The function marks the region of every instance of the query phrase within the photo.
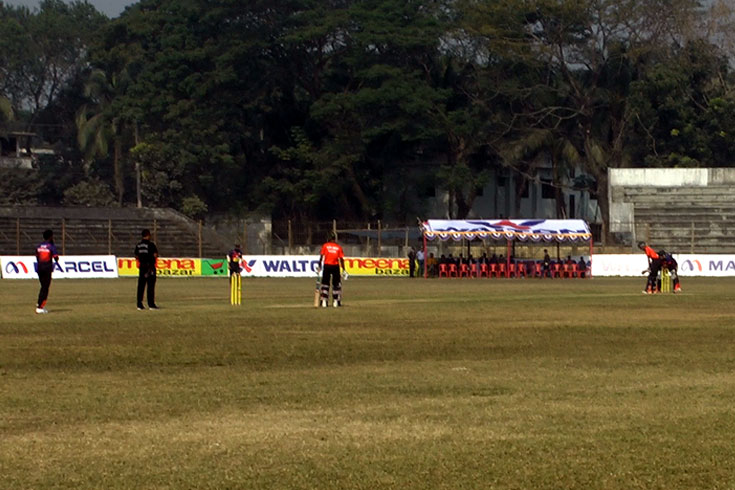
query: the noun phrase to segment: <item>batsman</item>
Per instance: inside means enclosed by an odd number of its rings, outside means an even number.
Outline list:
[[[640,241],[637,246],[645,253],[648,260],[648,269],[642,272],[648,274],[646,286],[642,293],[647,294],[653,294],[657,292],[657,279],[663,263],[663,260],[659,253],[652,248],[644,241]]]
[[[334,307],[338,307],[342,306],[341,273],[346,274],[343,249],[340,245],[336,243],[336,237],[331,232],[327,242],[323,244],[320,253],[320,267],[322,272],[320,302],[322,307],[328,307],[330,284],[332,289],[332,298]]]

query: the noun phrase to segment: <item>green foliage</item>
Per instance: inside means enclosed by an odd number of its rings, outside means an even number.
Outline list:
[[[38,197],[42,188],[42,182],[38,172],[35,170],[31,170],[7,168],[0,168],[0,206],[33,206],[38,204]]]
[[[167,146],[156,142],[152,143],[143,142],[131,149],[131,157],[140,164],[141,172],[141,182],[145,205],[157,207],[174,207],[181,201],[184,188],[182,181],[183,175],[183,166],[181,162],[177,161],[176,156]]]
[[[66,189],[64,193],[63,206],[110,207],[115,205],[115,198],[107,185],[97,180],[90,180],[80,182]]]
[[[198,196],[188,196],[182,200],[180,208],[182,213],[193,219],[203,219],[208,211],[208,208],[205,202],[201,200]]]
[[[212,212],[242,209],[269,211],[273,216],[307,219],[376,219],[386,215],[412,221],[419,212],[420,190],[430,181],[448,193],[451,216],[466,217],[471,211],[477,192],[502,165],[518,187],[538,177],[538,168],[551,166],[554,186],[582,171],[593,183],[605,218],[607,168],[630,166],[731,166],[735,152],[735,80],[725,51],[700,33],[704,9],[694,0],[479,0],[365,0],[214,2],[199,0],[143,0],[111,22],[86,3],[45,0],[38,11],[0,4],[0,125],[8,122],[10,111],[23,125],[43,120],[47,133],[60,148],[78,147],[78,154],[66,151],[77,179],[100,179],[114,189],[118,205],[132,200],[133,165],[141,164],[143,203],[181,208],[195,195]],[[717,4],[718,18],[727,18],[728,6]],[[53,194],[44,184],[44,202]]]
[[[25,7],[16,7],[0,4],[0,94],[10,99],[16,112],[28,111],[32,118],[54,102],[66,84],[80,75],[87,65],[84,57],[92,39],[105,22],[105,18],[88,2],[78,1],[67,3],[61,0],[43,0],[33,13]]]

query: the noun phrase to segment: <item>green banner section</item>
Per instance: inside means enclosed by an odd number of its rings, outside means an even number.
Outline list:
[[[202,259],[201,270],[202,276],[227,276],[228,272],[228,265],[226,259]]]

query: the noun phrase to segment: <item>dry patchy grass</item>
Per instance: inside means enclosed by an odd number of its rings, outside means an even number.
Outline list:
[[[54,282],[47,317],[32,314],[37,283],[1,281],[0,342],[0,488],[520,488],[735,488],[735,447],[731,441],[735,426],[735,311],[729,295],[735,279],[684,279],[684,295],[643,296],[639,292],[642,280],[597,278],[591,281],[350,279],[343,309],[311,309],[312,280],[246,280],[243,307],[229,307],[227,283],[217,279],[159,280],[160,311],[135,311],[133,280]]]

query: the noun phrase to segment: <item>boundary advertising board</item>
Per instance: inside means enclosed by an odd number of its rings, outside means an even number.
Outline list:
[[[67,255],[59,257],[59,263],[54,266],[53,279],[106,278],[118,278],[117,260],[111,255],[101,256],[82,256]],[[37,279],[37,264],[35,256],[0,256],[0,267],[3,279]]]
[[[227,276],[227,261],[223,259],[174,258],[159,258],[157,261],[157,276],[185,277],[216,276]],[[138,268],[134,257],[119,257],[117,261],[120,277],[138,277]]]
[[[261,256],[244,256],[242,264],[242,275],[249,277],[316,277],[319,263],[319,256],[269,256],[263,255]],[[396,258],[365,258],[345,257],[345,267],[349,275],[357,276],[380,276],[385,277],[408,276],[408,259]]]
[[[202,275],[202,259],[194,258],[163,258],[159,257],[156,262],[157,276],[184,276],[189,277]],[[118,258],[117,263],[120,277],[137,277],[139,273],[137,264],[135,258],[128,257],[126,258]]]
[[[701,276],[708,277],[728,277],[735,276],[735,255],[691,254],[672,254],[678,264],[678,274],[683,277]],[[647,257],[642,254],[599,254],[592,256],[592,276],[643,276],[642,271],[648,268]]]

